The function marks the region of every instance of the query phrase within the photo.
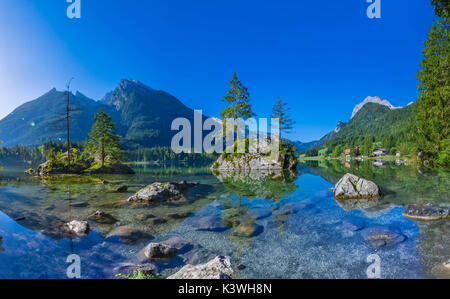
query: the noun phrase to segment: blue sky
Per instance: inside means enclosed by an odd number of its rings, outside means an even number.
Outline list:
[[[368,96],[379,96],[397,106],[405,105],[417,98],[417,83],[415,76],[420,66],[421,50],[435,13],[427,0],[381,0],[382,19],[369,19],[366,14],[367,0],[327,0],[317,1],[295,0],[189,0],[82,0],[82,19],[70,19],[66,15],[66,0],[1,0],[0,8],[0,118],[4,117],[20,104],[36,98],[52,88],[63,90],[68,79],[75,77],[73,88],[94,99],[99,99],[108,91],[113,90],[121,78],[138,79],[153,88],[164,90],[174,95],[191,108],[202,109],[206,115],[216,116],[224,106],[220,99],[225,95],[233,72],[237,72],[239,78],[249,89],[255,112],[261,117],[270,115],[272,105],[278,96],[288,102],[292,108],[292,115],[297,124],[291,138],[304,141],[316,140],[334,128],[337,122],[349,120],[354,106]]]

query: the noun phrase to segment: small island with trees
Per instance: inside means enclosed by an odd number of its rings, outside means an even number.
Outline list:
[[[110,116],[102,110],[99,110],[95,116],[94,120],[95,122],[90,133],[85,145],[84,151],[80,151],[76,148],[70,147],[70,140],[68,137],[68,150],[64,154],[62,150],[56,153],[51,148],[47,154],[47,161],[39,166],[36,170],[29,169],[29,173],[41,175],[72,174],[134,174],[134,171],[128,166],[120,162],[124,157],[119,141],[121,137],[116,134],[116,128]]]
[[[286,104],[279,97],[273,108],[271,117],[279,120],[279,124],[280,132],[264,138],[242,138],[236,123],[231,124],[227,123],[227,119],[231,119],[236,120],[241,119],[246,121],[255,115],[249,100],[250,96],[248,88],[244,86],[234,73],[230,83],[230,87],[226,95],[223,100],[227,105],[219,115],[223,120],[223,128],[224,136],[232,126],[232,133],[236,132],[236,140],[232,146],[232,150],[225,150],[217,160],[212,164],[211,171],[216,172],[234,170],[294,170],[297,165],[297,160],[295,155],[296,149],[290,141],[282,139],[282,133],[291,131],[295,123],[288,114],[289,109]],[[270,154],[274,146],[278,147],[279,154],[274,157]]]

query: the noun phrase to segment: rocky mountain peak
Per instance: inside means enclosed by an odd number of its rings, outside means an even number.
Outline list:
[[[334,128],[334,133],[337,133],[340,132],[345,126],[347,124],[341,121],[339,121],[335,129]]]
[[[368,103],[374,103],[382,105],[387,107],[392,110],[404,108],[402,107],[396,107],[392,105],[389,101],[385,100],[383,100],[379,97],[378,96],[374,97],[368,96],[364,101],[357,105],[355,107],[352,114],[351,119],[362,109],[362,107]]]
[[[134,79],[122,79],[119,83],[115,90],[107,93],[102,99],[105,104],[115,106],[117,111],[118,111],[122,108],[130,93],[136,92],[140,90],[152,90],[151,88],[139,81]]]

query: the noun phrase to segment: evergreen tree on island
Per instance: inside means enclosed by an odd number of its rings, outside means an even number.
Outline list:
[[[282,134],[285,133],[290,133],[292,130],[296,122],[295,121],[291,119],[290,115],[288,113],[290,109],[290,108],[287,107],[287,103],[282,101],[279,97],[276,103],[273,107],[272,112],[272,118],[278,118],[279,120],[280,132],[280,140],[282,140]]]
[[[222,100],[227,103],[227,107],[220,113],[220,117],[225,120],[231,118],[236,120],[239,118],[246,120],[254,116],[251,105],[249,100],[250,96],[247,87],[245,87],[237,77],[236,73],[233,73],[233,76],[230,82],[230,87],[227,94]],[[224,122],[224,130],[226,133],[226,122]],[[239,141],[239,132],[237,132],[237,138]]]
[[[96,114],[94,120],[95,122],[89,135],[86,147],[86,151],[98,155],[100,158],[102,167],[105,166],[106,158],[118,160],[122,157],[122,150],[119,143],[120,137],[116,133],[116,129],[114,124],[110,116],[101,109]]]

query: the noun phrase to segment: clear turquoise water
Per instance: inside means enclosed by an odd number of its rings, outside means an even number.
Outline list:
[[[114,278],[120,263],[137,263],[136,254],[151,241],[161,241],[174,236],[182,237],[191,244],[171,260],[157,263],[162,279],[187,263],[203,263],[217,255],[231,255],[236,278],[366,278],[367,257],[374,253],[381,257],[381,278],[424,278],[433,276],[433,267],[450,259],[450,228],[448,219],[426,224],[402,217],[402,212],[406,204],[431,202],[449,206],[449,177],[446,171],[424,173],[412,167],[389,165],[385,168],[375,168],[370,165],[345,165],[335,164],[300,166],[298,177],[270,180],[247,179],[237,176],[221,181],[208,170],[200,168],[138,168],[136,176],[113,176],[90,178],[81,181],[77,178],[42,180],[24,175],[23,170],[5,167],[0,173],[0,234],[3,238],[0,247],[0,278],[66,278],[67,257],[74,253],[81,257],[82,278]],[[335,201],[329,190],[345,172],[351,172],[372,180],[381,186],[385,195],[381,201],[353,209]],[[199,186],[190,190],[182,201],[149,205],[130,205],[124,201],[139,189],[155,181],[177,181],[182,180],[201,182]],[[351,231],[344,227],[343,220],[356,219],[364,222],[364,227],[389,227],[407,237],[405,241],[390,248],[373,249],[361,236],[361,231]],[[71,220],[85,220],[96,210],[105,211],[119,221],[115,224],[100,224],[90,221],[92,231],[84,238],[68,238],[62,227]],[[105,238],[115,226],[126,225],[151,235],[148,239],[133,245],[126,245],[117,237]],[[249,222],[259,225],[260,229],[254,237],[238,237],[231,233],[240,222]],[[104,178],[111,182],[131,186],[127,194],[108,193],[111,186],[100,184]],[[220,229],[199,229],[199,219],[212,218]],[[150,214],[167,222],[160,224],[150,224],[138,218],[139,214]],[[250,216],[256,210],[262,218],[257,220]],[[179,220],[167,216],[174,213],[181,215]],[[27,219],[20,221],[13,220],[22,217]]]

